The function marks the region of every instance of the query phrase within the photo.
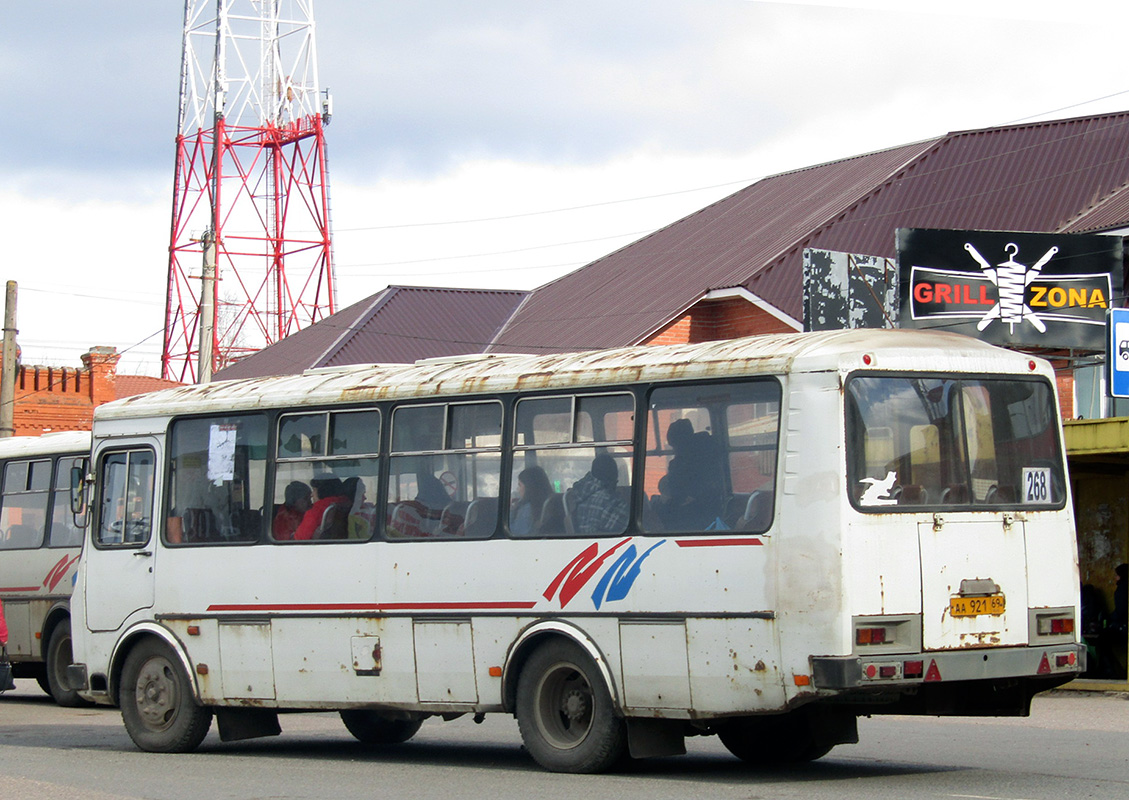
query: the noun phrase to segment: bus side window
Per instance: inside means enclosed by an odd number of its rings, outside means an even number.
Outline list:
[[[640,522],[645,530],[699,532],[735,529],[761,533],[770,528],[774,510],[775,483],[780,406],[780,386],[774,379],[735,384],[717,383],[694,386],[657,388],[650,394],[644,484],[646,501]]]
[[[46,515],[50,484],[51,461],[16,461],[7,463],[4,470],[2,506],[0,506],[0,549],[20,549],[37,548],[42,544],[46,525]]]
[[[169,511],[164,540],[172,544],[196,544],[250,542],[257,541],[262,534],[267,446],[267,423],[262,414],[174,420],[172,424],[169,449],[170,467]]]
[[[78,469],[85,473],[85,459],[81,457],[66,457],[58,459],[56,463],[52,512],[48,534],[48,544],[52,547],[80,546],[82,538],[82,530],[85,525],[85,513],[76,518],[70,507],[70,477],[73,469]]]
[[[152,451],[145,449],[109,453],[103,457],[101,470],[98,524],[95,534],[96,543],[105,545],[138,544],[148,541],[151,528],[153,501],[154,458]]]
[[[500,495],[502,408],[497,401],[406,406],[397,407],[392,414],[392,448],[385,515],[385,533],[389,539],[486,538],[493,536],[498,527]]]
[[[626,393],[527,398],[518,401],[515,422],[515,442],[508,523],[510,534],[514,537],[616,535],[626,532],[631,516],[632,464],[635,409],[634,397]]]

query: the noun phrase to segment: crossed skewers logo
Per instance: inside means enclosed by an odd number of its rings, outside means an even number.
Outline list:
[[[1054,245],[1030,268],[1015,259],[1020,247],[1014,243],[1008,243],[1004,248],[1008,259],[994,267],[979,253],[973,244],[965,243],[964,248],[978,262],[984,275],[997,287],[998,301],[977,323],[977,330],[982,331],[997,319],[1008,326],[1013,333],[1016,325],[1028,320],[1041,334],[1046,332],[1046,325],[1040,317],[1026,302],[1027,289],[1039,276],[1042,269],[1060,250]]]

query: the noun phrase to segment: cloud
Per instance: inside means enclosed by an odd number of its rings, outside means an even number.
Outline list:
[[[159,164],[171,165],[176,123],[182,11],[174,3],[133,2],[106,0],[97,3],[69,2],[6,4],[0,34],[0,73],[6,76],[0,87],[0,104],[5,110],[6,145],[0,153],[0,170],[7,175],[64,169],[88,174],[129,173]]]

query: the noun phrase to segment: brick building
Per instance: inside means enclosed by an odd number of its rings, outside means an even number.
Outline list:
[[[179,384],[172,381],[145,376],[117,375],[117,366],[120,356],[113,347],[94,347],[81,356],[82,368],[19,365],[15,387],[14,430],[16,436],[34,436],[53,431],[76,430],[90,430],[94,408],[106,402]]]

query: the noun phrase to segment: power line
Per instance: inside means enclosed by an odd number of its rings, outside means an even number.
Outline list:
[[[490,217],[399,224],[395,225],[369,226],[353,228],[335,228],[334,233],[366,231],[469,224],[508,220],[576,211],[681,195],[751,183],[758,179],[742,179],[713,185],[673,191],[649,195],[605,201],[601,201],[580,205]]]

